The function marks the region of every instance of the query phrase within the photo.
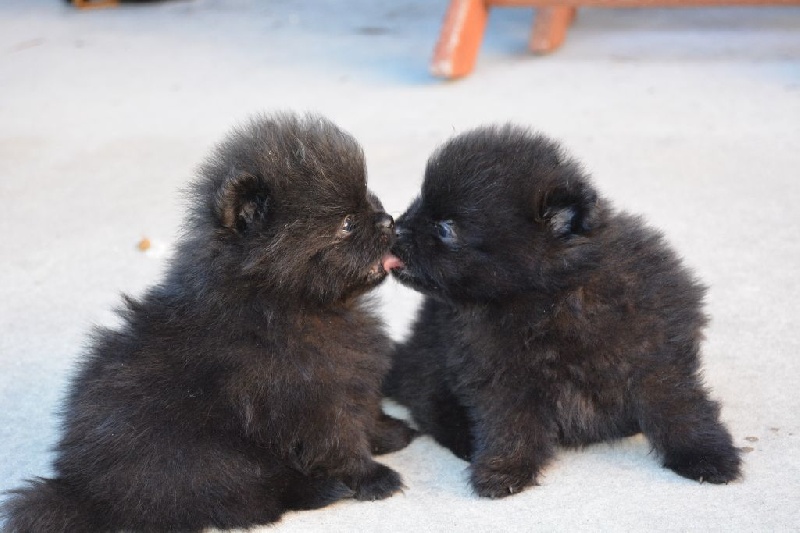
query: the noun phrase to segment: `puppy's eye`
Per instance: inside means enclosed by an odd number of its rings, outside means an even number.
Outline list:
[[[343,220],[339,230],[342,235],[349,235],[353,231],[355,223],[353,215],[347,215]]]
[[[440,221],[435,224],[435,228],[437,235],[441,241],[447,244],[454,244],[457,238],[456,233],[454,228],[454,224],[452,220],[443,220],[445,221]]]

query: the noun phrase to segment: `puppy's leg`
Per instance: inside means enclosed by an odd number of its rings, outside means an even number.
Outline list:
[[[393,366],[385,380],[383,390],[384,394],[407,407],[421,431],[429,434],[460,458],[469,461],[472,451],[472,440],[469,420],[465,409],[450,389],[444,362],[447,347],[451,344],[446,333],[449,314],[440,302],[427,298],[413,327],[413,333],[406,343],[398,345],[393,356]]]
[[[557,438],[556,426],[541,400],[527,395],[523,387],[495,387],[485,397],[485,401],[470,411],[473,418],[474,448],[471,470],[471,481],[474,489],[480,497],[502,498],[516,493],[531,485],[535,485],[539,472],[554,455]]]
[[[441,383],[433,393],[430,399],[430,418],[427,429],[437,442],[449,449],[458,457],[469,462],[473,452],[473,442],[471,426],[467,411],[459,402],[455,396],[447,387],[445,383]]]
[[[352,413],[345,417],[336,417],[335,410],[328,416],[323,416],[317,420],[324,425],[311,426],[304,439],[304,445],[299,450],[298,463],[302,472],[318,472],[328,477],[340,479],[354,492],[353,497],[359,500],[377,500],[386,498],[401,490],[403,485],[400,475],[388,467],[372,460],[370,437],[367,430],[372,424],[365,423],[365,419],[373,417],[372,412]]]
[[[643,382],[639,392],[640,424],[644,433],[663,458],[664,466],[687,478],[709,483],[726,483],[740,477],[740,458],[738,449],[733,445],[731,435],[720,421],[718,404],[710,399],[706,391],[693,374],[666,371],[657,375],[648,376]]]
[[[363,428],[354,423],[349,430],[339,425],[338,442],[345,446],[337,451],[345,456],[338,460],[334,456],[332,468],[341,472],[341,478],[354,492],[354,498],[358,500],[369,501],[384,499],[401,490],[403,486],[402,480],[399,474],[390,468],[373,460],[370,451],[369,435]]]
[[[153,445],[151,454],[117,462],[106,473],[107,477],[93,479],[94,498],[103,502],[105,516],[109,517],[109,525],[98,530],[199,531],[209,527],[224,529],[245,528],[277,522],[286,509],[280,493],[287,481],[283,467],[271,458],[262,461],[228,448],[224,443],[185,443],[180,450],[171,450],[166,446]]]
[[[378,416],[370,438],[371,451],[375,455],[380,455],[397,451],[407,446],[419,433],[407,425],[404,421],[396,419],[382,412]]]

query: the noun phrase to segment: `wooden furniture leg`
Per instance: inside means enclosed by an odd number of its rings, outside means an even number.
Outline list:
[[[530,40],[529,41],[529,48],[533,53],[540,54],[545,54],[551,52],[559,47],[563,43],[568,29],[575,16],[576,8],[567,6],[560,6],[558,7],[545,7],[536,9],[535,17]]]
[[[71,0],[74,6],[79,9],[90,9],[99,8],[114,7],[119,4],[119,0]]]
[[[528,48],[536,54],[545,54],[558,48],[563,42],[570,24],[575,16],[577,7],[589,6],[609,8],[713,6],[800,5],[800,0],[450,0],[440,37],[435,50],[431,70],[434,75],[450,79],[462,77],[470,73],[474,67],[488,17],[489,9],[493,7],[532,7],[537,9]]]
[[[430,70],[436,76],[451,79],[462,77],[468,74],[473,70],[484,33],[488,17],[489,8],[485,0],[451,0],[447,10],[439,40],[435,48]]]

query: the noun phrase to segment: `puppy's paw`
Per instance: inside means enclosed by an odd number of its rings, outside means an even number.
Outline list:
[[[373,463],[373,466],[367,474],[358,480],[355,489],[355,499],[365,501],[373,501],[387,498],[393,494],[400,491],[403,487],[402,479],[398,473],[390,468],[379,463]]]
[[[698,481],[719,484],[735,480],[741,476],[741,462],[738,450],[732,447],[719,451],[694,451],[672,452],[665,457],[664,466],[674,471],[681,476]]]
[[[491,465],[478,463],[473,465],[471,471],[471,482],[475,491],[479,496],[489,498],[503,498],[520,492],[527,487],[535,484],[535,472],[530,468],[520,467],[509,465]]]
[[[283,503],[290,509],[315,509],[323,507],[342,499],[353,497],[355,492],[341,480],[330,478],[321,478],[309,477],[302,482],[288,486],[283,496]]]
[[[380,455],[397,451],[407,446],[419,433],[404,422],[384,414],[378,422],[376,430],[376,434],[371,440],[371,451],[373,455]]]

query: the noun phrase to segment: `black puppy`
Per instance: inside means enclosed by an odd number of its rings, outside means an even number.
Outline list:
[[[401,476],[371,457],[405,447],[414,435],[410,427],[382,413],[380,385],[390,365],[391,342],[361,296],[385,278],[387,266],[397,260],[389,252],[394,236],[393,220],[367,188],[363,152],[355,140],[324,118],[287,115],[263,116],[232,132],[202,168],[194,189],[184,234],[165,279],[138,300],[128,299],[119,330],[100,329],[73,382],[65,408],[63,436],[57,448],[54,479],[39,479],[16,491],[4,507],[7,532],[72,532],[116,530],[175,531],[244,527],[277,521],[285,510],[315,508],[345,497],[367,500],[383,499],[401,489]]]
[[[481,128],[451,139],[429,159],[420,196],[397,222],[398,241],[392,250],[406,265],[391,272],[403,283],[426,295],[410,338],[397,351],[384,391],[409,408],[420,427],[461,457],[471,461],[471,482],[480,496],[503,497],[536,483],[537,476],[554,454],[557,445],[578,446],[644,432],[667,467],[688,478],[715,483],[725,483],[740,476],[740,457],[726,428],[719,421],[719,406],[710,399],[699,375],[699,349],[707,319],[701,308],[705,290],[660,235],[636,217],[614,211],[596,192],[581,169],[553,141],[514,126]]]

